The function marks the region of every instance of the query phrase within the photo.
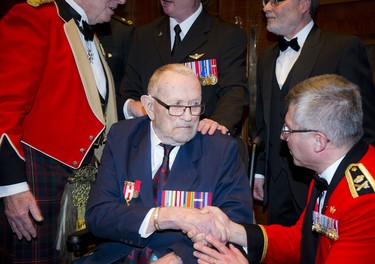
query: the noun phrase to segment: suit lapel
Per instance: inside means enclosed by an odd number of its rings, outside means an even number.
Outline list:
[[[156,28],[154,32],[153,33],[153,38],[155,42],[159,56],[163,63],[163,64],[167,64],[170,63],[171,53],[170,35],[169,26],[169,21],[168,17],[164,17]]]
[[[87,58],[87,54],[85,49],[82,43],[75,21],[72,19],[63,25],[64,27],[68,41],[71,47],[75,60],[82,81],[86,96],[88,100],[89,104],[95,115],[104,125],[105,123],[105,119],[103,113],[99,96],[95,80],[91,67]]]
[[[141,187],[141,193],[140,198],[142,201],[143,205],[153,205],[153,190],[151,163],[151,146],[149,132],[150,134],[150,129],[149,122],[143,122],[143,126],[140,128],[140,132],[138,137],[134,141],[131,145],[132,150],[130,151],[129,164],[130,177],[128,177],[134,181],[137,180],[142,180]]]
[[[107,75],[108,89],[108,99],[105,111],[106,127],[106,133],[108,133],[110,128],[112,124],[118,121],[116,105],[116,99],[114,89],[114,83],[112,74],[110,69],[108,65],[102,52],[102,48],[97,37],[95,35],[94,38],[94,42],[98,51],[100,60],[104,70],[106,77]]]
[[[166,190],[183,190],[181,191],[191,190],[192,183],[196,182],[195,178],[199,175],[195,163],[202,157],[201,142],[201,137],[197,136],[194,139],[184,145],[180,148],[173,165],[169,174],[168,179],[164,188]]]
[[[291,87],[310,77],[313,69],[319,56],[317,56],[320,52],[323,46],[324,42],[320,41],[320,37],[321,31],[317,26],[314,26],[307,38],[304,44],[299,57],[296,62],[292,68],[290,73],[294,72],[291,77]]]
[[[195,50],[203,45],[207,40],[207,32],[209,32],[211,27],[210,23],[210,19],[208,15],[204,9],[198,17],[189,30],[181,43],[179,47],[174,55],[173,60],[176,61],[182,61],[191,54],[195,53]]]

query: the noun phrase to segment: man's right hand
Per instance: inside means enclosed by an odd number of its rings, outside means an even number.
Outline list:
[[[39,222],[43,220],[43,217],[38,206],[34,196],[30,191],[18,193],[7,197],[4,197],[5,213],[8,219],[8,221],[13,231],[17,235],[18,239],[24,238],[29,241],[37,236],[36,230],[34,226],[34,220]]]

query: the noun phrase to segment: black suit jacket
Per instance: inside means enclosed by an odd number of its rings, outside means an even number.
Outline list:
[[[118,16],[114,15],[109,23],[99,24],[95,25],[95,31],[100,41],[103,48],[106,60],[111,70],[115,86],[116,96],[118,99],[120,96],[120,88],[122,80],[124,77],[130,49],[132,39],[134,31],[134,27],[132,22]],[[122,105],[118,103],[118,115],[123,117]]]
[[[173,57],[171,55],[170,33],[169,26],[169,17],[164,16],[149,24],[136,29],[128,66],[121,92],[124,101],[130,98],[139,100],[140,96],[147,93],[147,87],[150,77],[156,69],[166,64],[194,61],[189,55],[204,54],[198,60],[216,59],[219,78],[216,85],[202,86],[203,100],[207,105],[204,117],[210,118],[227,127],[233,134],[238,133],[244,109],[248,110],[248,94],[246,72],[246,35],[244,31],[234,25],[220,21],[203,10],[186,35]]]
[[[338,74],[345,77],[360,87],[363,103],[365,140],[370,143],[375,143],[375,106],[373,103],[375,96],[375,89],[366,52],[358,37],[344,35],[331,32],[323,31],[314,25],[303,46],[299,57],[292,68],[282,89],[289,89],[300,82],[310,77],[325,74]],[[257,64],[257,96],[256,115],[257,135],[264,139],[266,143],[264,151],[259,154],[256,168],[256,172],[265,175],[268,180],[270,178],[269,169],[272,165],[272,170],[274,174],[283,169],[282,167],[275,168],[275,160],[283,159],[284,168],[288,174],[289,184],[299,208],[302,210],[306,202],[308,184],[296,179],[295,171],[297,167],[293,165],[290,154],[286,151],[278,152],[274,151],[274,147],[282,141],[279,137],[281,128],[281,124],[272,124],[270,121],[272,115],[278,114],[284,116],[287,109],[282,112],[275,112],[271,103],[272,93],[272,81],[275,75],[275,64],[280,50],[276,44],[267,49],[259,56]],[[270,141],[270,138],[277,138],[278,143]],[[285,142],[283,142],[281,149],[287,149]],[[269,180],[267,184],[272,184]],[[285,186],[286,191],[289,187]],[[267,196],[264,202],[267,202]]]

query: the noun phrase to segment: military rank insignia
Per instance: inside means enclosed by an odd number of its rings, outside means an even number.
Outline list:
[[[339,238],[338,224],[338,220],[332,218],[318,212],[314,210],[313,213],[312,218],[313,216],[312,223],[313,221],[312,227],[312,231],[322,234],[328,238],[335,241]]]
[[[27,0],[27,3],[32,6],[35,7],[37,7],[43,4],[54,2],[54,0]]]
[[[349,188],[353,198],[356,198],[362,195],[370,194],[375,192],[375,182],[373,177],[362,163],[358,163],[356,164],[352,164],[348,166],[345,173]]]
[[[158,206],[166,207],[170,206],[181,207],[196,208],[200,209],[206,206],[212,205],[212,192],[201,192],[187,191],[165,190],[161,190],[158,195]]]
[[[190,62],[188,62],[182,63],[186,66],[193,70],[196,74],[199,79],[202,86],[215,85],[218,83],[218,73],[217,68],[216,59],[208,59],[206,60],[197,60]],[[197,59],[204,55],[205,54],[196,54],[194,55],[190,55],[191,58],[197,58]]]
[[[136,182],[124,181],[124,185],[123,192],[125,200],[128,206],[130,205],[130,201],[134,198],[138,198],[140,190],[141,185],[141,181],[139,180],[134,181]]]

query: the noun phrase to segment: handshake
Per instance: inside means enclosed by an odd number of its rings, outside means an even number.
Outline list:
[[[232,245],[226,246],[226,243],[229,242],[246,247],[247,243],[246,233],[243,226],[231,221],[226,214],[217,207],[208,206],[201,209],[176,207],[157,207],[154,211],[149,224],[148,231],[152,232],[156,231],[160,231],[168,229],[180,230],[188,236],[194,244],[195,251],[194,256],[198,258],[198,263],[248,263],[246,258],[237,248]]]

